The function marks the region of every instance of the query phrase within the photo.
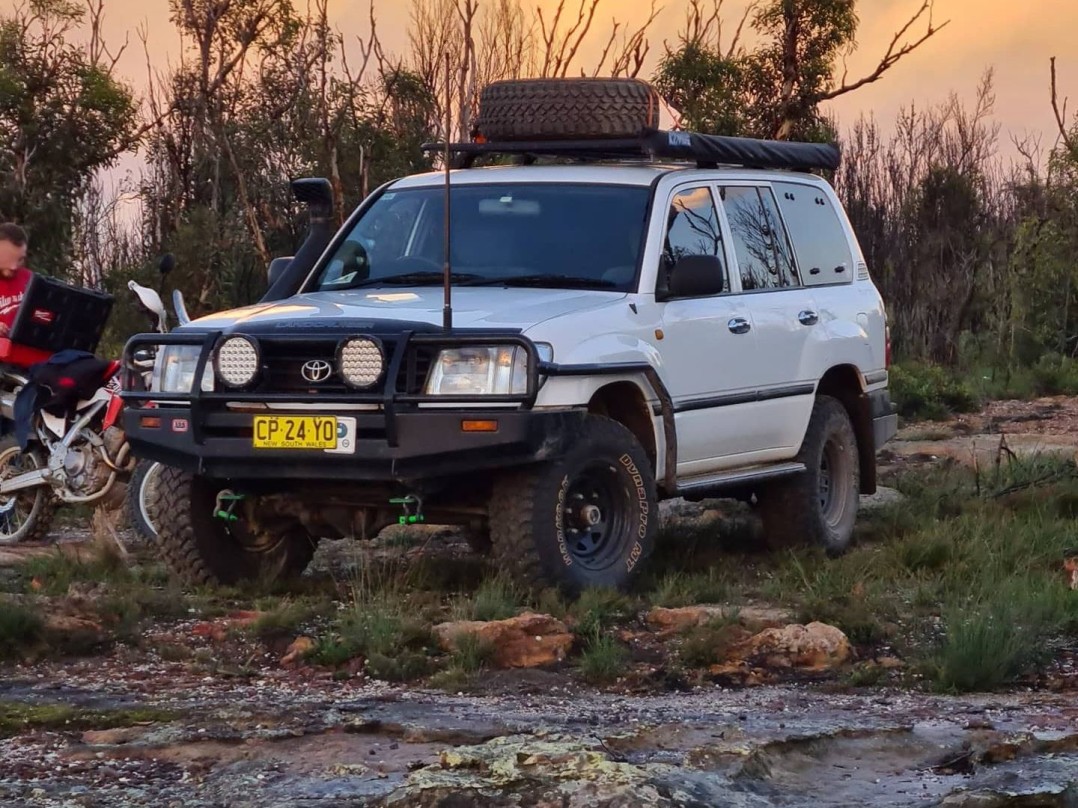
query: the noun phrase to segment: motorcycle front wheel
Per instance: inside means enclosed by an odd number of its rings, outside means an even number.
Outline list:
[[[158,533],[154,520],[153,509],[156,493],[156,483],[162,468],[161,464],[151,461],[143,460],[138,462],[128,484],[127,495],[127,505],[129,521],[136,532],[145,542],[157,541]]]
[[[0,545],[46,540],[55,514],[56,501],[47,485],[39,486],[0,496]],[[45,467],[46,461],[39,448],[32,448],[26,452],[21,451],[14,435],[0,439],[0,480],[6,480],[23,473]]]

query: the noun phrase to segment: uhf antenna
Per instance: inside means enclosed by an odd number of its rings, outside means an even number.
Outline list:
[[[452,71],[451,56],[447,52],[446,59],[445,105],[446,109],[445,124],[445,142],[444,161],[445,179],[444,244],[444,267],[443,288],[444,294],[443,317],[443,329],[452,330],[451,279],[452,274],[450,253],[451,243],[451,157],[452,94],[451,87]]]

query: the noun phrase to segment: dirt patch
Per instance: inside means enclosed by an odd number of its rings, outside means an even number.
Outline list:
[[[960,415],[947,422],[919,422],[905,425],[881,453],[880,458],[884,473],[916,463],[951,461],[964,465],[986,468],[1009,457],[1027,458],[1037,455],[1049,455],[1073,459],[1078,457],[1078,398],[1054,397],[1028,401],[999,401],[990,403],[981,413]]]

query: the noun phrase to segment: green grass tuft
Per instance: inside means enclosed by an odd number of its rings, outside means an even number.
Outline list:
[[[634,613],[636,605],[633,600],[621,593],[609,588],[591,588],[583,591],[575,603],[570,608],[570,614],[576,622],[575,632],[580,636],[591,637],[615,622],[626,619]]]
[[[603,684],[610,683],[626,672],[629,656],[627,649],[612,636],[595,632],[589,639],[578,661],[578,667],[585,680],[593,684]]]
[[[713,604],[723,602],[729,596],[730,586],[727,577],[715,568],[709,568],[706,572],[696,573],[671,572],[662,577],[650,598],[653,605],[672,608],[701,604]]]
[[[472,596],[459,595],[451,603],[451,614],[454,620],[483,621],[491,621],[507,619],[516,615],[521,605],[521,597],[507,576],[498,574],[482,581]]]
[[[43,641],[44,625],[42,618],[38,613],[24,606],[5,601],[0,601],[0,659],[19,659],[25,656]]]
[[[683,632],[679,654],[680,658],[684,664],[690,667],[705,667],[725,661],[730,651],[742,632],[739,628],[737,617],[712,619],[703,625],[692,627]]]

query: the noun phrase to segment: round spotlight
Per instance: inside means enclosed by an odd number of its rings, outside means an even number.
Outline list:
[[[215,356],[215,368],[217,377],[227,386],[233,388],[242,388],[251,384],[257,378],[260,363],[258,348],[251,339],[241,336],[234,336],[226,339],[220,343]]]
[[[384,370],[384,354],[379,342],[370,338],[358,337],[348,339],[341,344],[338,353],[339,372],[343,380],[353,388],[366,389],[375,385],[380,379]]]

